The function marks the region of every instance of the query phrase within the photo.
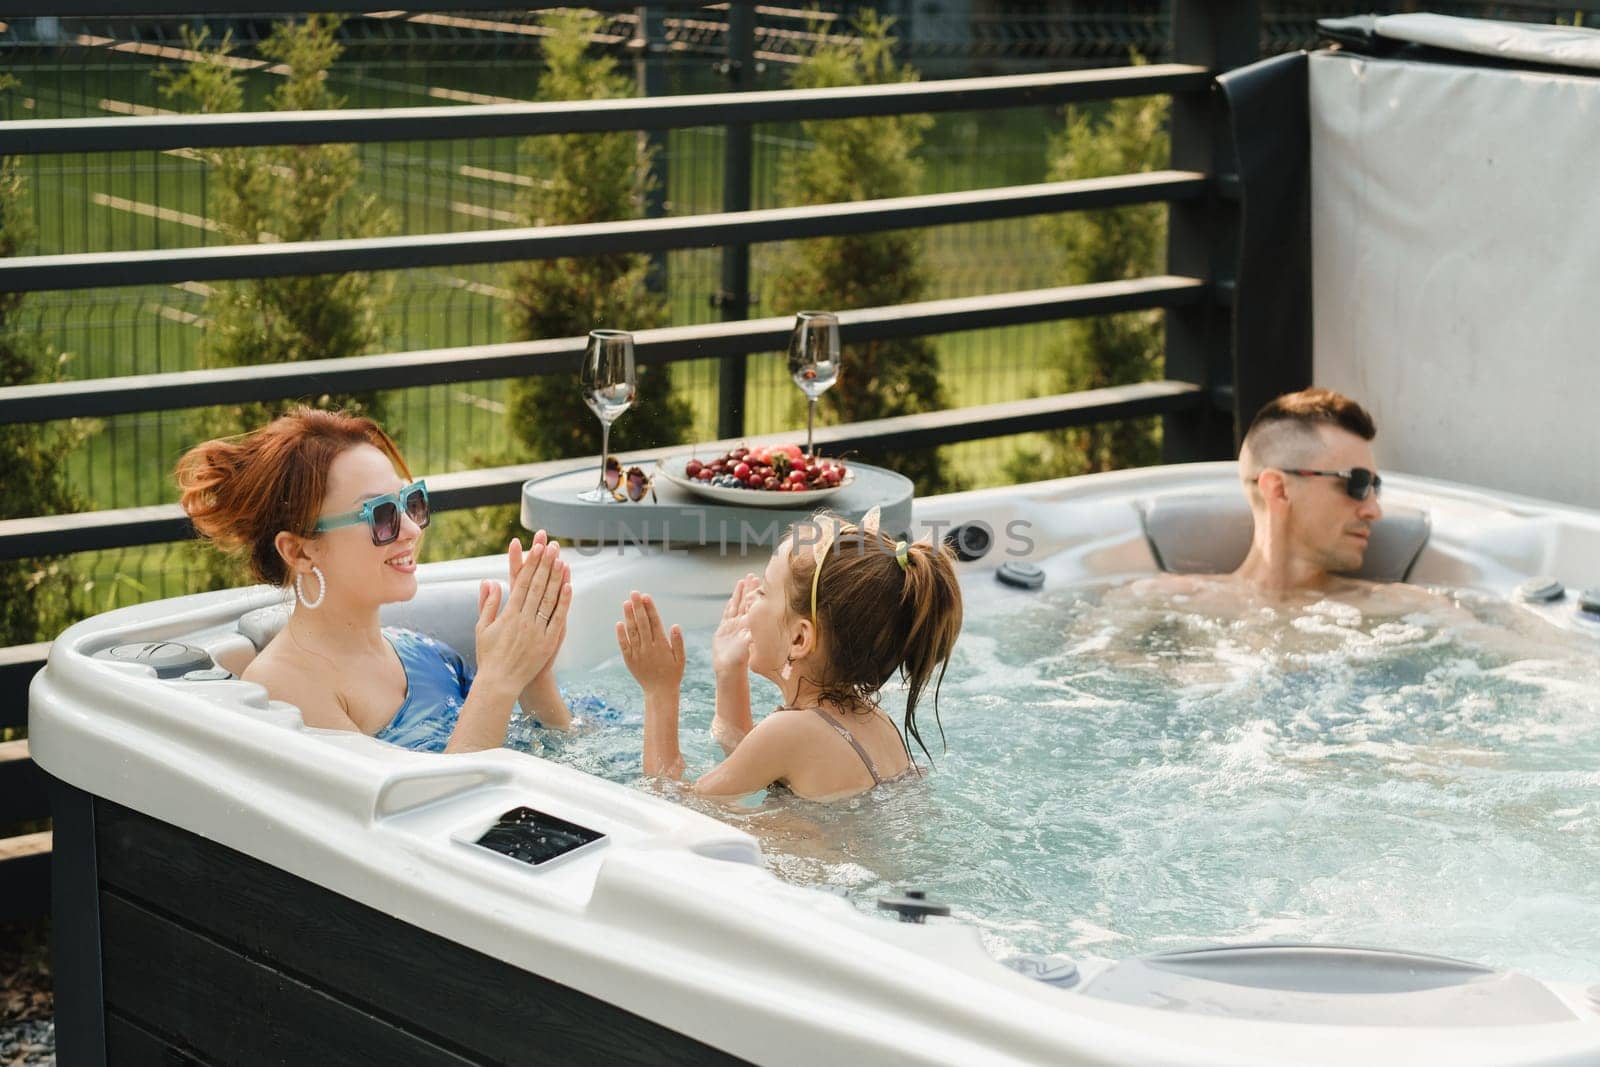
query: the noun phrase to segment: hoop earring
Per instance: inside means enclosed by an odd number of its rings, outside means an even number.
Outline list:
[[[297,574],[295,580],[295,592],[297,600],[306,608],[313,610],[319,607],[325,597],[326,591],[326,581],[323,573],[318,566],[313,565],[312,572],[317,578],[319,586],[319,593],[315,600],[308,599],[304,594],[303,585],[304,574]]]

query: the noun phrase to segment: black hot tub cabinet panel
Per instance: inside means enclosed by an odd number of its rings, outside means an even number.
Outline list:
[[[97,797],[93,801],[98,875],[107,1063],[318,1064],[735,1064],[744,1062],[608,1003],[493,959],[223,846]]]

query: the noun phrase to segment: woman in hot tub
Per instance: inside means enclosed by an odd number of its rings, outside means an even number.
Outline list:
[[[510,593],[503,598],[499,582],[481,583],[476,628],[477,676],[452,648],[420,633],[381,626],[380,605],[412,599],[418,589],[415,557],[430,516],[426,487],[412,477],[392,440],[371,419],[300,407],[245,436],[208,441],[187,452],[176,467],[183,507],[202,536],[242,556],[253,578],[292,590],[297,603],[285,626],[246,668],[243,678],[263,685],[272,697],[298,706],[307,726],[357,731],[412,749],[458,753],[499,747],[519,704],[546,726],[565,729],[572,719],[554,679],[553,662],[564,637],[571,592],[568,567],[541,530],[526,555],[515,539],[509,547]]]

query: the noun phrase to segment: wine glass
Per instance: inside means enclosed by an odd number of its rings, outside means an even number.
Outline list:
[[[838,316],[830,312],[802,311],[797,315],[788,350],[788,365],[792,380],[807,396],[807,441],[805,454],[811,457],[815,407],[819,396],[836,383],[840,370],[840,337]]]
[[[585,402],[602,422],[602,451],[599,483],[597,488],[581,493],[578,499],[588,502],[601,502],[615,499],[605,483],[606,464],[609,457],[609,432],[611,423],[632,405],[636,390],[634,347],[632,333],[616,330],[592,330],[589,335],[580,377],[580,382]]]

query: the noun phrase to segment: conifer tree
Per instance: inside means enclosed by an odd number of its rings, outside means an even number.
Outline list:
[[[650,258],[637,252],[523,262],[510,270],[508,285],[514,296],[507,316],[511,334],[521,340],[581,336],[596,328],[640,330],[662,325],[667,317],[663,298],[645,286]],[[519,199],[524,225],[580,224],[642,217],[650,173],[650,151],[632,131],[612,133],[548,135],[529,139],[523,146],[535,179]],[[599,453],[600,426],[581,396],[577,375],[563,372],[512,382],[508,401],[509,432],[525,451],[519,459],[548,459]],[[633,82],[612,56],[591,54],[588,43],[600,19],[590,12],[562,11],[544,15],[543,71],[536,90],[540,100],[597,100],[633,96]],[[612,427],[611,444],[619,450],[682,442],[692,421],[688,403],[673,393],[668,367],[640,367],[634,404]]]
[[[29,424],[0,426],[0,519],[72,513],[86,506],[68,484],[65,461],[84,436],[83,423]],[[0,561],[0,646],[51,639],[69,620],[72,579],[59,557]],[[60,380],[64,360],[20,320],[26,294],[0,291],[0,388]],[[26,250],[34,234],[27,205],[25,180],[15,157],[0,157],[0,259]],[[0,75],[0,92],[10,92],[17,84],[9,75]]]
[[[915,154],[932,119],[925,115],[906,115],[804,121],[801,129],[810,146],[787,166],[779,182],[780,199],[788,205],[809,205],[906,196],[919,192],[923,169]],[[923,235],[911,229],[803,240],[780,269],[774,288],[782,300],[794,309],[839,310],[914,302],[928,298],[929,278]],[[824,394],[820,405],[838,422],[852,422],[940,409],[947,405],[934,345],[926,338],[850,343],[846,337],[840,383]],[[866,9],[855,20],[858,41],[838,42],[824,35],[814,51],[792,72],[791,86],[804,89],[916,80],[915,71],[895,61],[892,21]],[[955,489],[956,481],[933,448],[868,456],[912,478],[923,493]]]
[[[199,152],[209,166],[209,214],[227,242],[235,244],[380,236],[392,232],[395,224],[376,196],[358,191],[362,165],[352,144],[327,144],[208,149]],[[264,278],[214,283],[205,303],[206,324],[197,349],[202,367],[232,367],[356,356],[382,347],[381,314],[393,285],[390,277],[350,271],[342,274]],[[344,100],[328,88],[327,73],[342,51],[335,36],[341,20],[314,14],[300,22],[279,22],[258,50],[285,75],[265,98],[266,110],[321,110],[342,107]],[[166,72],[162,94],[186,112],[233,113],[244,108],[246,82],[231,58],[231,35],[212,45],[206,31],[184,27],[185,47],[198,57],[177,71]],[[284,407],[280,404],[244,403],[202,411],[192,421],[193,440],[246,432],[267,423]],[[381,419],[382,412],[375,393],[307,396],[315,406],[343,409]],[[199,583],[209,588],[239,581],[237,566],[203,551]]]
[[[1064,132],[1052,142],[1051,180],[1065,180],[1162,169],[1169,158],[1166,99],[1161,97],[1123,98],[1101,108],[1070,108]],[[1166,206],[1149,204],[1061,215],[1050,229],[1060,250],[1064,285],[1137,278],[1158,273],[1162,268],[1166,238]],[[1056,354],[1055,389],[1066,392],[1135,383],[1155,378],[1163,364],[1163,313],[1152,310],[1068,321],[1065,325],[1063,344]],[[1007,464],[1007,473],[1019,482],[1153,464],[1160,456],[1159,421],[1146,418],[1046,433],[1042,449],[1020,449]]]

